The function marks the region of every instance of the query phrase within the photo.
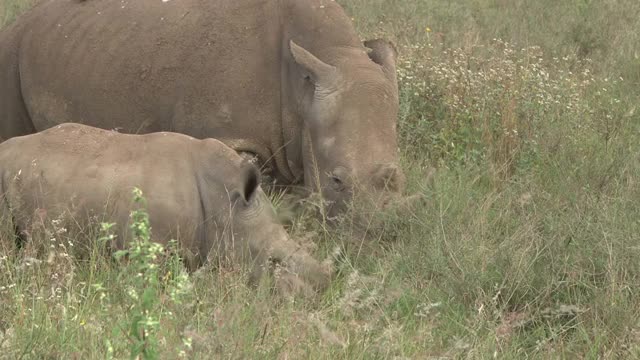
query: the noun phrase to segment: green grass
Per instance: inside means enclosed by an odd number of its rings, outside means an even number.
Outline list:
[[[29,0],[2,0],[0,7],[0,28],[5,26],[14,21],[15,18],[21,13],[27,10],[35,1]]]
[[[161,323],[157,346],[167,359],[183,352],[188,358],[416,358],[638,358],[640,354],[640,171],[639,114],[640,65],[639,54],[640,2],[629,0],[608,1],[402,0],[341,0],[364,37],[383,36],[397,43],[400,54],[401,107],[400,126],[403,159],[411,191],[423,194],[427,200],[405,218],[389,217],[380,241],[366,248],[350,247],[335,283],[317,304],[283,302],[268,293],[268,283],[255,291],[244,286],[246,274],[236,269],[205,270],[191,277],[186,301],[176,305],[163,291],[154,310]],[[27,266],[22,259],[1,259],[0,298],[0,356],[87,358],[128,357],[130,340],[121,328],[128,320],[130,301],[122,286],[122,269],[97,257],[86,264],[64,258],[69,244],[57,237],[53,260]],[[305,215],[294,220],[291,231],[296,236],[312,235],[320,258],[337,245],[352,244],[356,235],[346,224],[333,232]],[[0,24],[10,22],[26,2],[5,0],[0,10]]]

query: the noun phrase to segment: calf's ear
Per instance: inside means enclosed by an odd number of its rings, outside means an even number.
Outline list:
[[[260,184],[260,178],[261,176],[259,170],[252,164],[247,161],[243,161],[241,166],[240,173],[240,180],[239,189],[234,191],[234,197],[236,197],[242,201],[246,204],[248,204],[253,201],[257,193],[258,188]]]

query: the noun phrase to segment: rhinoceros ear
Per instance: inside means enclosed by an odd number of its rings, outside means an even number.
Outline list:
[[[295,43],[293,40],[290,40],[290,48],[291,54],[296,63],[303,68],[303,69],[308,75],[312,82],[317,85],[328,84],[335,77],[336,69],[334,66],[325,63],[316,57],[308,51]]]
[[[364,41],[364,46],[372,50],[368,54],[371,60],[382,67],[386,75],[394,82],[396,81],[396,67],[397,51],[392,42],[382,39],[373,39]]]
[[[246,204],[250,203],[254,198],[257,192],[258,188],[260,184],[260,173],[258,169],[252,164],[247,161],[243,161],[240,172],[241,173],[240,180],[240,188],[236,192],[236,196],[242,199],[242,201]]]

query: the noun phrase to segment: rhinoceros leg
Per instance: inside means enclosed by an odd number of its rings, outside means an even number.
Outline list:
[[[23,244],[24,240],[24,236],[17,227],[4,195],[1,195],[0,200],[0,257],[13,252]]]
[[[19,32],[16,28],[12,28],[0,35],[0,43],[4,50],[0,52],[0,89],[0,143],[12,137],[24,135],[36,132],[28,113],[22,93],[22,88],[18,58],[18,46],[17,35]]]

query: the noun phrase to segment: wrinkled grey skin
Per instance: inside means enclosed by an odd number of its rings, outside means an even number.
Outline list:
[[[104,0],[45,0],[0,34],[0,137],[7,138],[39,131],[63,122],[76,122],[129,133],[172,131],[200,138],[217,138],[235,150],[257,155],[261,164],[282,184],[303,183],[308,190],[320,190],[329,204],[329,217],[341,213],[354,196],[362,194],[380,208],[403,191],[404,179],[399,167],[396,134],[398,95],[396,76],[396,52],[391,44],[382,40],[361,42],[349,18],[334,0],[175,0],[164,2],[157,0],[116,1]]]
[[[233,150],[214,139],[199,140],[180,134],[163,132],[144,135],[127,135],[78,124],[62,124],[39,133],[10,139],[0,144],[0,177],[3,197],[0,210],[2,218],[12,220],[18,234],[28,234],[37,221],[71,218],[75,222],[85,225],[91,216],[105,214],[104,221],[117,223],[116,239],[111,245],[111,249],[123,249],[131,236],[128,224],[132,203],[132,188],[141,188],[146,199],[153,240],[165,244],[171,239],[178,239],[180,252],[189,270],[195,270],[207,261],[240,260],[253,264],[252,282],[256,282],[271,263],[280,263],[284,270],[277,286],[307,293],[324,288],[329,278],[329,271],[293,242],[276,219],[272,206],[260,187],[258,170],[244,160]],[[11,248],[13,244],[5,243],[4,247]]]

